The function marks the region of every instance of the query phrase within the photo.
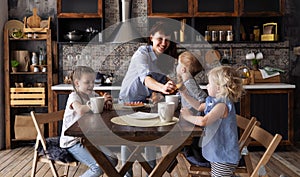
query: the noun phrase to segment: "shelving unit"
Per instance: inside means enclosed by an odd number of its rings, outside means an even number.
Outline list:
[[[230,25],[234,35],[234,40],[231,42],[252,42],[249,36],[252,32],[254,26],[259,26],[262,35],[263,29],[263,24],[271,22],[274,22],[278,24],[278,31],[279,37],[278,41],[283,41],[284,37],[283,28],[284,4],[285,0],[183,0],[185,1],[179,0],[175,1],[165,0],[163,2],[159,0],[148,0],[148,16],[153,20],[161,18],[172,18],[178,20],[186,19],[187,23],[186,24],[190,26],[203,36],[209,25],[222,26]],[[186,43],[195,42],[195,33],[186,32],[188,42]],[[244,32],[246,37],[242,36]],[[164,5],[160,6],[162,2]],[[150,22],[150,24],[154,22]]]
[[[75,0],[71,2],[71,4],[69,0],[58,0],[57,3],[57,40],[59,44],[82,43],[87,43],[91,41],[96,34],[96,33],[90,35],[86,33],[86,29],[91,28],[101,33],[104,28],[103,7],[102,0],[88,0],[84,1],[80,0]],[[71,42],[63,37],[68,33],[68,32],[76,30],[81,32],[83,36],[80,40]]]
[[[40,34],[37,39],[24,37],[19,39],[10,38],[8,31],[4,31],[4,71],[5,107],[6,139],[6,148],[8,149],[12,147],[14,142],[20,140],[29,140],[32,138],[16,139],[14,125],[15,125],[16,117],[23,118],[25,113],[27,115],[32,110],[42,113],[44,113],[52,110],[52,99],[51,86],[57,83],[57,71],[53,66],[57,63],[52,55],[52,46],[51,31],[49,28],[46,33]],[[32,72],[28,65],[28,71],[19,70],[19,72],[12,72],[10,62],[13,58],[12,53],[19,50],[39,53],[39,48],[41,47],[46,49],[46,65],[38,65],[40,68],[45,67],[47,71]],[[52,128],[47,129],[50,135],[51,129]],[[29,59],[29,65],[31,62],[29,57]],[[22,83],[23,87],[19,84]],[[22,88],[16,88],[17,86]]]

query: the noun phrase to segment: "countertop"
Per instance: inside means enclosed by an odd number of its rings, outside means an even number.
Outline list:
[[[296,88],[296,86],[291,84],[281,83],[258,83],[256,84],[248,85],[244,85],[244,89],[248,90],[253,89],[292,89]],[[51,90],[56,91],[68,91],[73,90],[73,86],[70,84],[59,84],[51,87]],[[105,91],[112,90],[120,90],[121,88],[121,86],[105,86],[95,85],[94,90],[101,90]],[[200,85],[201,90],[202,89],[206,89],[206,85]]]
[[[57,84],[59,85],[55,85],[51,87],[51,90],[56,91],[69,91],[73,90],[73,86],[70,84]],[[121,86],[101,86],[97,84],[95,84],[94,89],[95,90],[101,90],[105,91],[112,90],[120,90],[121,88]]]

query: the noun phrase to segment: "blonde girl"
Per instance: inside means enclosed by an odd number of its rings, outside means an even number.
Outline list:
[[[200,107],[194,107],[200,111],[204,111],[205,116],[193,116],[186,107],[181,109],[181,114],[184,119],[198,126],[205,126],[205,135],[204,135],[201,143],[203,156],[211,163],[211,176],[221,176],[223,177],[232,176],[240,158],[238,144],[238,139],[236,117],[236,113],[234,104],[241,96],[243,92],[242,82],[235,70],[227,65],[214,68],[208,72],[208,79],[209,83],[207,86],[208,96],[206,99],[205,103],[200,104]]]

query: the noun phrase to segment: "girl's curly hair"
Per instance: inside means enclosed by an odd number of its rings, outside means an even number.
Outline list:
[[[233,102],[237,102],[243,94],[244,92],[242,81],[242,80],[238,75],[237,71],[233,68],[229,66],[221,66],[214,68],[208,72],[208,77],[212,79],[210,80],[215,83],[219,88],[220,89],[216,96],[218,98],[227,98]]]

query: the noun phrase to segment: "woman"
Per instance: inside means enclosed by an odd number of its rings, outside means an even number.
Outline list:
[[[119,96],[119,102],[123,103],[128,102],[137,101],[146,102],[151,95],[153,91],[162,93],[163,94],[168,94],[172,93],[175,89],[175,83],[167,78],[166,75],[174,71],[174,63],[175,59],[173,57],[177,58],[176,44],[170,40],[173,33],[172,27],[166,23],[159,22],[154,25],[150,31],[150,35],[148,39],[148,44],[144,46],[140,46],[137,51],[133,55],[127,72],[123,80]]]
[[[168,74],[174,71],[174,67],[175,59],[177,56],[176,44],[170,40],[173,32],[171,25],[162,22],[158,22],[152,27],[148,40],[148,44],[144,46],[140,46],[137,50],[132,57],[128,70],[122,83],[119,98],[119,103],[132,102],[147,102],[147,99],[150,98],[153,92],[158,92],[164,94],[169,94],[174,92],[176,88],[175,83],[166,76]],[[150,166],[154,167],[156,163],[156,147],[145,147],[146,160],[150,160],[149,161]],[[121,146],[121,154],[123,165],[130,154],[125,146]],[[132,176],[132,172],[131,169],[125,176]]]

